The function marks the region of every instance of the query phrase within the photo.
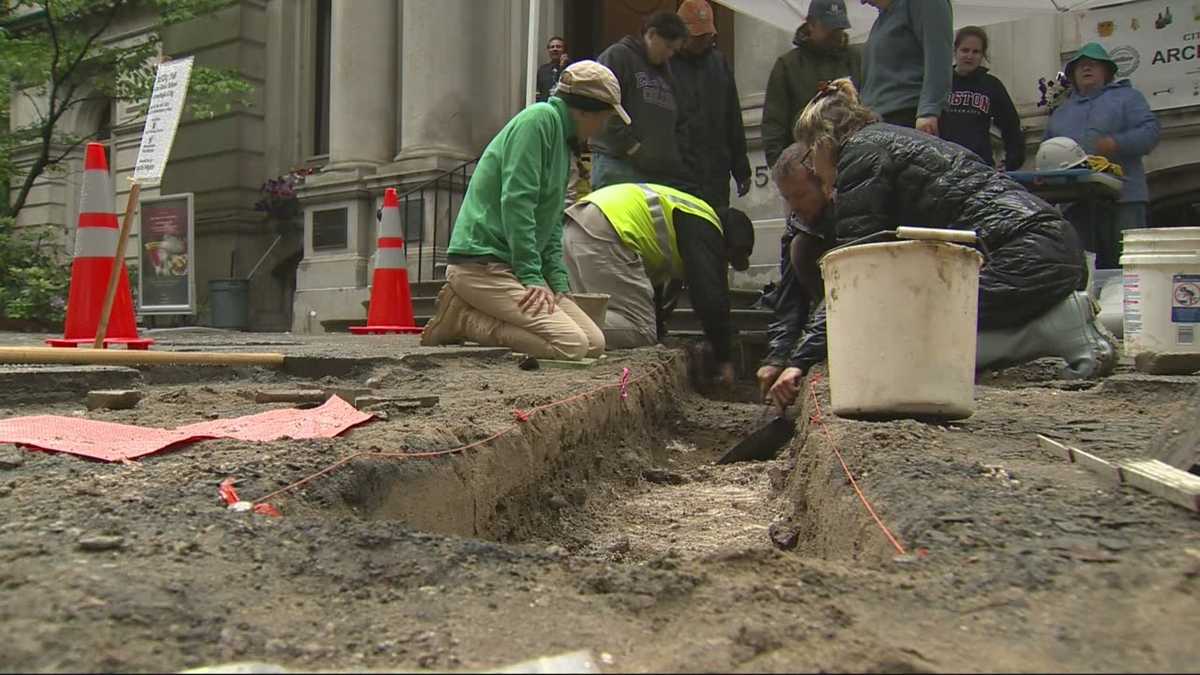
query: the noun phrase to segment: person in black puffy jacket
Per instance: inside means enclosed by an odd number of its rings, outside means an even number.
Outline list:
[[[1086,294],[1079,291],[1086,277],[1083,252],[1074,230],[1058,211],[961,146],[906,128],[880,123],[876,114],[861,104],[849,79],[836,81],[823,88],[800,116],[793,130],[798,142],[783,152],[775,175],[781,192],[794,212],[804,219],[803,238],[791,251],[797,279],[812,285],[816,258],[826,250],[904,225],[975,230],[989,255],[980,273],[978,368],[1010,365],[1050,355],[1067,360],[1066,377],[1085,378],[1107,375],[1117,360],[1111,337],[1097,324],[1095,307]],[[792,404],[806,371],[826,358],[824,302],[813,308],[782,373],[760,373],[760,383],[781,407]],[[825,297],[820,289],[807,289],[811,297]]]

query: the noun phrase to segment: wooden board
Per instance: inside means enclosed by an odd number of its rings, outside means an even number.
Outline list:
[[[1157,460],[1149,459],[1126,460],[1118,463],[1111,463],[1097,456],[1059,442],[1042,435],[1038,435],[1039,444],[1044,449],[1088,470],[1114,486],[1127,484],[1200,514],[1200,477]]]
[[[1161,461],[1144,459],[1121,462],[1125,482],[1187,509],[1200,513],[1200,478],[1188,472],[1182,471]]]
[[[1121,467],[1092,454],[1056,441],[1040,434],[1038,437],[1041,447],[1095,474],[1108,484],[1114,486],[1120,486],[1124,481]]]

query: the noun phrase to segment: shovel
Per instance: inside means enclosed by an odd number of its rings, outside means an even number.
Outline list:
[[[735,445],[717,460],[716,464],[727,464],[746,461],[763,461],[774,459],[785,445],[791,441],[795,432],[795,421],[784,414],[778,414],[762,424],[774,407],[771,403],[767,405],[760,420],[760,426],[748,436]]]

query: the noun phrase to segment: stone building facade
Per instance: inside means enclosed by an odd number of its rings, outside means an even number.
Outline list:
[[[299,166],[317,169],[300,192],[304,215],[252,283],[252,328],[320,332],[331,322],[364,319],[376,232],[375,213],[388,186],[408,195],[403,209],[411,278],[416,286],[438,278],[449,227],[475,157],[504,123],[524,105],[529,0],[240,0],[223,12],[173,29],[164,46],[172,56],[195,54],[199,63],[237,68],[256,86],[255,106],[209,120],[188,120],[182,125],[161,193],[196,192],[199,294],[203,306],[206,279],[244,274],[274,237],[274,231],[252,207],[262,181]],[[750,272],[734,280],[740,286],[756,288],[775,275],[783,205],[768,178],[760,141],[761,111],[767,77],[777,56],[790,48],[791,33],[717,5],[719,44],[735,65],[755,178],[750,194],[735,202],[756,220],[759,241]],[[1024,118],[1031,148],[1040,140],[1046,114],[1037,105],[1037,77],[1054,73],[1081,41],[1069,14],[991,26],[992,72],[1006,82]],[[1200,109],[1184,108],[1162,113],[1163,142],[1147,162],[1158,225],[1200,224],[1194,205],[1200,202]],[[676,0],[620,1],[540,0],[539,45],[552,35],[564,35],[572,58],[590,57],[637,25],[641,14],[676,6]],[[78,189],[70,175],[45,179],[23,221],[56,224],[71,232]],[[137,150],[140,122],[126,110],[115,110],[118,123],[110,141],[121,191]],[[73,123],[82,127],[99,122],[83,115]],[[138,26],[125,26],[121,35],[137,34]]]

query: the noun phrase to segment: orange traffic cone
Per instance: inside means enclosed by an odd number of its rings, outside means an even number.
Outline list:
[[[404,242],[397,193],[394,188],[386,188],[380,223],[377,249],[368,314],[367,326],[356,326],[349,328],[353,334],[419,334],[423,330],[415,325],[410,289],[405,261]]]
[[[74,347],[94,342],[117,248],[119,227],[114,208],[114,193],[103,145],[89,142],[86,151],[79,214],[66,315],[64,338],[47,340],[48,344],[55,347]],[[131,294],[125,264],[121,261],[122,268],[103,346],[122,344],[131,349],[147,349],[155,340],[138,338]]]

